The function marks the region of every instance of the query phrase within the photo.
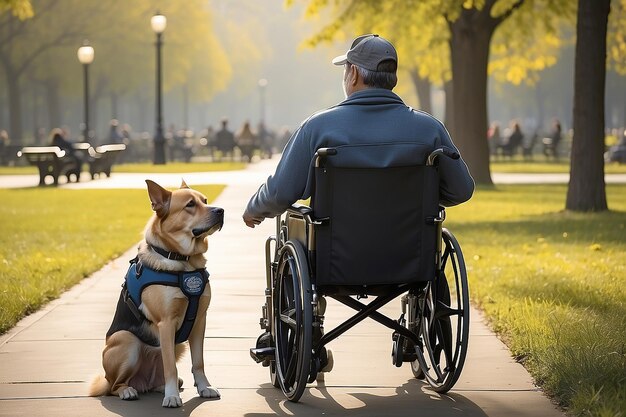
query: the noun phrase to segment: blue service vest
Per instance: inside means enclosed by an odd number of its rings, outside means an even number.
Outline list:
[[[141,302],[141,294],[144,288],[150,285],[163,285],[179,287],[188,299],[188,306],[186,311],[184,320],[176,335],[175,343],[181,343],[187,340],[192,329],[196,318],[200,296],[203,292],[209,280],[209,272],[205,269],[200,269],[189,272],[174,272],[158,271],[145,266],[136,258],[130,261],[130,266],[125,278],[124,289],[124,299],[126,303],[135,316],[140,320],[148,320],[139,309]]]

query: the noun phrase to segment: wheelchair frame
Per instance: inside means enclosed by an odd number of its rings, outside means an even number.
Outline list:
[[[394,365],[399,367],[405,362],[410,362],[413,375],[419,379],[425,379],[435,392],[444,393],[451,389],[458,379],[465,361],[469,336],[469,293],[464,260],[458,241],[450,231],[443,227],[445,209],[440,206],[438,216],[432,220],[436,228],[437,243],[435,275],[432,280],[416,283],[388,285],[384,294],[365,304],[354,298],[361,294],[322,293],[310,282],[311,266],[315,264],[313,251],[304,248],[315,248],[315,228],[322,220],[312,218],[312,208],[302,205],[294,205],[276,219],[276,234],[268,238],[265,246],[267,287],[265,291],[266,302],[262,308],[261,327],[267,331],[257,342],[257,347],[250,350],[252,358],[270,368],[270,375],[273,386],[281,388],[288,400],[298,402],[308,382],[313,382],[328,362],[326,345],[368,317],[393,330],[392,356]],[[320,295],[328,296],[357,311],[354,315],[327,333],[322,333],[326,302]],[[394,320],[376,311],[402,294],[401,302],[402,312],[399,319]],[[289,239],[288,223],[293,220],[303,222],[307,230],[306,236]],[[434,165],[439,156],[458,158],[458,154],[449,149],[437,149],[428,156],[426,165]],[[316,164],[321,158],[336,152],[333,148],[318,149]],[[451,320],[456,316],[455,328]]]

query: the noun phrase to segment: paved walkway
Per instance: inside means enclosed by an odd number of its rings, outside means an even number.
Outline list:
[[[221,232],[211,237],[208,255],[213,298],[208,315],[205,349],[206,370],[211,383],[220,390],[222,398],[216,402],[198,399],[194,388],[189,355],[179,363],[179,374],[184,380],[182,396],[184,404],[181,409],[162,409],[161,394],[148,394],[133,402],[126,402],[114,397],[91,398],[86,396],[87,385],[93,376],[102,372],[100,363],[104,337],[111,320],[128,260],[135,255],[136,249],[132,248],[38,312],[27,317],[0,339],[0,416],[92,417],[103,416],[242,416],[251,417],[274,416],[459,416],[516,416],[541,417],[563,416],[532,382],[524,368],[512,360],[507,349],[486,326],[479,312],[473,311],[469,353],[463,374],[449,395],[441,396],[430,391],[424,383],[414,379],[408,366],[397,368],[391,364],[391,331],[368,319],[330,344],[335,357],[335,367],[322,384],[312,383],[297,404],[286,402],[280,391],[271,386],[267,369],[252,362],[248,352],[260,331],[258,320],[264,298],[264,241],[273,231],[274,222],[268,220],[254,230],[244,227],[240,217],[245,203],[261,182],[273,169],[274,160],[254,164],[244,172],[182,175],[189,184],[213,182],[230,184],[215,203],[226,210],[225,225]],[[66,187],[113,186],[144,187],[144,178],[149,177],[168,187],[179,187],[181,175],[128,175],[114,174],[111,178],[70,185]],[[353,312],[329,300],[326,323],[328,330]],[[399,302],[390,305],[383,311],[393,317],[399,315]],[[1,188],[7,179],[0,179]]]

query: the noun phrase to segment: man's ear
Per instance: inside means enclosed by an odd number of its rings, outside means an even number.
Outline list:
[[[186,183],[184,179],[182,179],[182,183],[180,187],[182,189],[186,188],[187,189],[191,188],[186,184]]]
[[[149,196],[150,197],[152,210],[156,213],[159,218],[165,217],[169,211],[170,202],[172,193],[151,180],[146,180]]]
[[[350,73],[351,79],[350,81],[351,85],[356,86],[360,77],[360,75],[355,65],[351,65],[350,68]]]

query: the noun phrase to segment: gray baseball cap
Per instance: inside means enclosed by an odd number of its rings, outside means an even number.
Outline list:
[[[344,65],[347,61],[365,69],[372,71],[376,71],[378,66],[382,61],[391,60],[398,62],[397,53],[394,47],[390,42],[376,34],[368,34],[357,37],[353,42],[346,54],[338,56],[331,61],[336,65]]]

